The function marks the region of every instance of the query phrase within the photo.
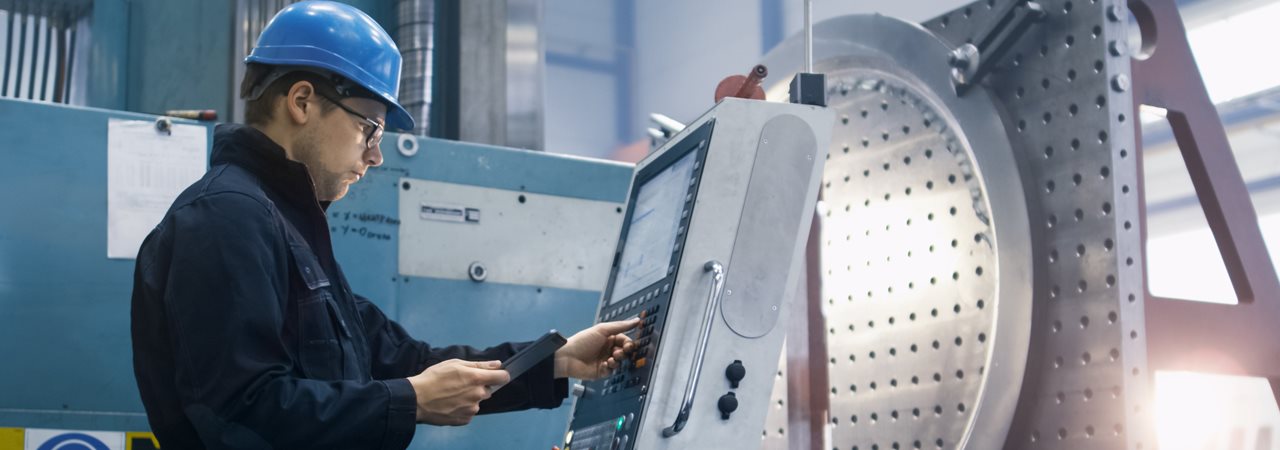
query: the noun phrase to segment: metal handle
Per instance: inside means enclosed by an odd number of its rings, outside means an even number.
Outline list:
[[[704,265],[704,271],[713,273],[713,284],[704,313],[704,320],[700,334],[699,343],[696,349],[694,359],[684,393],[682,405],[674,424],[664,429],[662,433],[663,437],[672,437],[681,431],[687,423],[696,393],[697,382],[699,378],[715,315],[714,313],[720,303],[724,289],[724,267],[719,261],[711,260]]]

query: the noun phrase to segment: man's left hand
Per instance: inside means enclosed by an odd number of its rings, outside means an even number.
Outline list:
[[[565,345],[555,352],[555,378],[571,377],[586,380],[592,380],[604,377],[618,367],[624,356],[633,350],[634,344],[624,333],[635,328],[641,323],[640,318],[631,320],[599,323],[570,337]]]

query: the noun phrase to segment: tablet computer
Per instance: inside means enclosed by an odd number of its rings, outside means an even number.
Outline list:
[[[516,379],[546,359],[553,356],[558,349],[567,343],[567,339],[554,330],[550,330],[536,341],[520,350],[514,355],[502,362],[502,369],[509,373],[512,380]],[[490,392],[495,391],[503,386],[490,386]]]

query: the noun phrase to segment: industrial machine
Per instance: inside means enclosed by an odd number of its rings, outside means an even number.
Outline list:
[[[596,320],[642,319],[642,327],[631,335],[638,343],[636,352],[609,378],[586,383],[576,404],[564,443],[567,450],[605,450],[676,448],[747,448],[760,443],[755,431],[763,426],[783,338],[788,305],[803,274],[799,269],[833,118],[827,109],[815,106],[727,98],[638,164],[618,245]]]
[[[372,300],[416,337],[434,345],[455,344],[487,346],[506,341],[530,341],[552,328],[570,333],[590,326],[608,271],[633,170],[628,164],[389,133],[382,141],[384,160],[327,211],[335,252],[354,291]],[[81,435],[94,437],[110,448],[144,449],[153,442],[136,387],[130,357],[129,315],[134,259],[108,257],[109,124],[125,121],[160,134],[154,123],[199,127],[197,139],[208,141],[213,125],[133,113],[0,99],[0,134],[12,163],[0,168],[5,187],[24,194],[0,197],[0,244],[0,353],[6,355],[0,370],[0,449],[24,440],[35,448],[41,443]],[[548,448],[562,437],[570,402],[560,408],[481,416],[466,427],[419,426],[411,449]]]

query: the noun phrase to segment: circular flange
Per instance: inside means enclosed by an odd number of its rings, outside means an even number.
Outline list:
[[[979,85],[960,97],[955,94],[949,61],[954,49],[918,25],[878,15],[840,17],[817,24],[813,29],[815,70],[827,76],[827,99],[837,118],[823,180],[821,259],[822,293],[826,308],[833,445],[888,448],[919,443],[948,448],[1002,448],[1015,410],[1026,363],[1031,320],[1032,252],[1026,196],[1008,135],[991,94]],[[778,76],[766,88],[772,98],[784,97],[791,75],[801,68],[803,43],[798,36],[781,44],[762,61]]]

